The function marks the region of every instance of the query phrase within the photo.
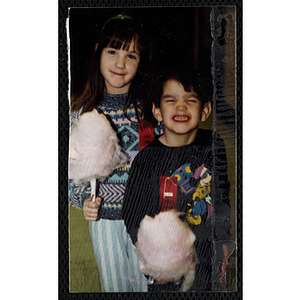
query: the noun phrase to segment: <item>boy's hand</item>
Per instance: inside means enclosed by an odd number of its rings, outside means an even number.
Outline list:
[[[223,244],[222,246],[223,252],[223,257],[224,255],[221,271],[221,275],[219,279],[220,283],[224,282],[223,281],[223,279],[225,275],[226,270],[226,266],[229,265],[228,256],[228,249],[227,245]]]
[[[167,281],[162,281],[154,280],[160,285],[164,285],[168,283]]]
[[[98,217],[98,213],[101,202],[101,198],[100,197],[96,197],[95,202],[92,202],[90,197],[84,201],[83,207],[82,209],[84,218],[89,221],[96,221]]]

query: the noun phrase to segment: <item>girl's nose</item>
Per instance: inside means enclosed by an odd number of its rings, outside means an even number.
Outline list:
[[[125,66],[125,61],[122,57],[118,57],[116,61],[116,67],[119,68],[124,68]]]

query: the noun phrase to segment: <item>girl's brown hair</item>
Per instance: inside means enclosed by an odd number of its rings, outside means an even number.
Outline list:
[[[142,25],[130,17],[126,18],[112,18],[106,23],[102,29],[100,37],[97,43],[96,50],[89,64],[88,69],[87,81],[83,88],[83,91],[71,101],[71,111],[77,111],[82,108],[81,114],[85,112],[91,111],[102,103],[105,86],[104,79],[100,71],[100,59],[102,51],[105,47],[110,47],[116,49],[128,50],[132,41],[135,43],[136,49],[140,54],[140,61],[136,75],[130,85],[126,101],[125,100],[124,110],[125,114],[130,105],[133,104],[139,122],[147,109],[150,93],[153,83],[151,59],[149,42],[144,34]]]

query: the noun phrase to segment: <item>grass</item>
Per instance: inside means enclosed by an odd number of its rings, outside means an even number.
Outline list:
[[[98,271],[89,234],[88,223],[84,218],[81,210],[73,207],[69,205],[69,220],[70,262],[70,292],[100,292],[100,287]]]

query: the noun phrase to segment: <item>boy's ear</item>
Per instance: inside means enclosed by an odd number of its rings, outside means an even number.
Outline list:
[[[152,108],[152,112],[155,118],[158,122],[161,122],[162,120],[161,112],[160,108],[157,108],[153,102]]]
[[[207,102],[206,102],[202,110],[201,119],[202,122],[204,122],[209,116],[211,112],[211,102],[209,101]]]

